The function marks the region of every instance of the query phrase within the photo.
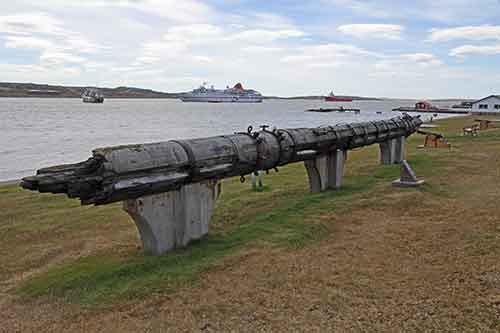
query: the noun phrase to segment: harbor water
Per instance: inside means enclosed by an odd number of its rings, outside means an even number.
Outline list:
[[[282,128],[311,127],[349,122],[356,122],[390,118],[399,115],[391,109],[400,106],[411,106],[416,102],[411,100],[357,101],[350,103],[332,103],[316,100],[266,100],[262,103],[232,103],[224,104],[186,103],[173,99],[108,99],[102,104],[83,103],[80,99],[15,98],[0,98],[0,181],[11,180],[34,174],[37,169],[57,164],[80,162],[91,156],[92,149],[99,147],[211,136],[243,131],[250,125],[257,129],[261,125]],[[320,113],[303,111],[313,108],[329,108],[342,106],[348,108],[357,108],[362,111],[358,114],[351,112],[342,112]],[[452,103],[435,103],[439,106],[445,106]],[[448,116],[441,113],[437,118],[443,118]]]

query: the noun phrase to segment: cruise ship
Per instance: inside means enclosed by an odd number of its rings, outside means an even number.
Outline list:
[[[201,87],[188,93],[181,97],[182,102],[197,102],[220,103],[258,103],[263,101],[263,96],[257,91],[249,89],[244,89],[241,83],[237,83],[232,89],[228,87],[223,90],[213,88],[215,87],[206,88],[204,83]]]

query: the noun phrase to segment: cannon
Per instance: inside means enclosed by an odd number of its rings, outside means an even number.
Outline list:
[[[71,198],[79,198],[83,205],[100,205],[123,201],[125,209],[131,215],[138,226],[145,248],[155,253],[162,253],[206,234],[211,212],[220,190],[218,180],[228,177],[238,176],[242,177],[257,171],[268,171],[292,163],[304,161],[308,173],[312,192],[339,187],[347,151],[376,143],[380,144],[382,164],[397,163],[403,161],[404,139],[418,130],[422,122],[420,118],[407,115],[386,120],[364,122],[312,128],[279,129],[262,126],[259,132],[250,127],[244,132],[212,137],[102,148],[95,149],[89,159],[80,163],[54,166],[38,170],[36,175],[23,178],[21,186],[26,189],[42,192],[64,193]],[[151,220],[173,220],[169,237],[168,245],[161,245],[154,225],[162,222]],[[195,219],[201,222],[195,231],[185,231],[192,225],[180,227]],[[160,206],[164,207],[161,214],[156,214]]]

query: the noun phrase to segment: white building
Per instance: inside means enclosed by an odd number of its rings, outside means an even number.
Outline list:
[[[490,96],[483,98],[472,103],[472,111],[475,112],[496,112],[500,113],[500,95],[490,95]]]

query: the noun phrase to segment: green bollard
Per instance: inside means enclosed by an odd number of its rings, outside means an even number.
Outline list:
[[[262,175],[262,171],[257,171],[251,174],[251,176],[252,190],[255,191],[261,190],[263,187]]]

